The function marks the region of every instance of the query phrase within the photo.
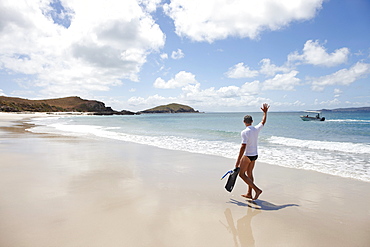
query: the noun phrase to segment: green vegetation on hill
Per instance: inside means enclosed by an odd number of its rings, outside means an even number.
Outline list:
[[[71,112],[114,112],[110,107],[106,107],[104,103],[98,101],[92,100],[85,100],[78,97],[70,97],[54,99],[40,100],[31,100],[19,98],[11,97],[0,96],[0,111],[7,112]]]
[[[196,111],[192,108],[188,106],[174,103],[171,104],[158,106],[153,108],[142,111],[139,113],[197,113],[200,111]]]

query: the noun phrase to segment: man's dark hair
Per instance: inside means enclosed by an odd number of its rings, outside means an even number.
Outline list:
[[[247,114],[244,118],[244,123],[248,124],[252,124],[253,121],[252,116],[248,115]]]

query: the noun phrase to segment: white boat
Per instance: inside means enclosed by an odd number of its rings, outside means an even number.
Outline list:
[[[305,111],[308,113],[313,113],[316,115],[314,116],[309,116],[309,114],[301,116],[299,117],[304,121],[325,121],[325,117],[321,117],[320,114],[322,112],[316,111]]]

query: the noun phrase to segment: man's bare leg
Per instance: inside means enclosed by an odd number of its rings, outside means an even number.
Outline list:
[[[253,178],[249,177],[248,172],[250,166],[252,162],[250,160],[247,156],[243,156],[241,160],[241,169],[239,174],[242,179],[244,180],[242,176],[240,175],[243,170],[244,176],[246,172],[247,174],[247,175],[252,182],[253,182]],[[248,199],[252,199],[252,187],[248,185],[248,190],[247,194],[244,194],[240,196],[247,198]],[[246,183],[248,184],[247,181]]]
[[[244,156],[241,161],[239,176],[243,179],[245,183],[247,183],[250,188],[255,191],[256,195],[252,198],[251,194],[250,197],[246,197],[249,195],[241,195],[244,197],[254,200],[256,200],[262,192],[262,190],[256,186],[250,178],[246,175],[247,169],[250,163],[251,163],[248,157]]]
[[[239,175],[244,181],[245,182],[250,186],[251,186],[253,190],[254,190],[256,194],[253,198],[248,198],[254,200],[258,199],[258,198],[263,191],[254,184],[245,174],[245,173],[240,171]],[[243,194],[242,196],[244,196]]]
[[[255,161],[256,160],[252,161],[248,164],[247,169],[247,175],[251,180],[254,184],[254,181],[253,170],[255,165]],[[250,186],[248,186],[248,191],[245,197],[251,199],[252,199],[252,187]]]

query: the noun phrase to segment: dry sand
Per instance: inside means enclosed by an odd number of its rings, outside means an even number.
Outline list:
[[[219,178],[235,164],[234,160],[219,157],[168,150],[133,143],[54,136],[24,132],[24,124],[10,122],[27,116],[0,113],[0,246],[12,247],[45,246],[225,246],[370,246],[370,183],[327,175],[311,171],[296,170],[257,162],[255,173],[256,182],[264,191],[260,198],[253,203],[239,196],[246,192],[246,186],[240,178],[233,192],[229,193],[223,188],[226,181]]]

